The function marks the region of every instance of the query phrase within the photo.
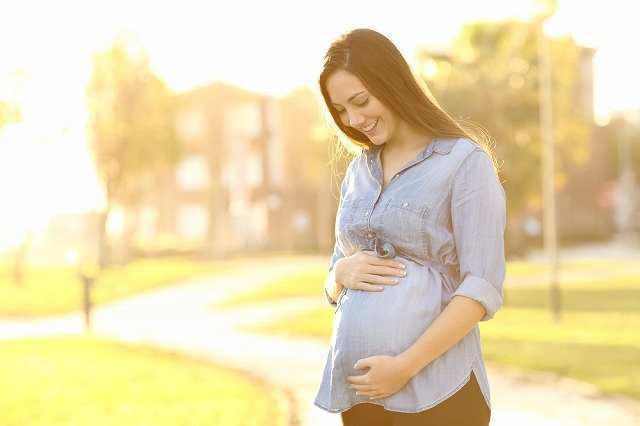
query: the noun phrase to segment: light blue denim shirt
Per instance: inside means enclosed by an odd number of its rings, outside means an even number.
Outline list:
[[[490,320],[503,303],[502,292],[505,275],[504,236],[506,221],[506,195],[488,155],[482,148],[466,138],[436,138],[413,160],[404,165],[382,192],[382,169],[379,146],[364,151],[350,162],[343,180],[335,227],[336,241],[329,267],[330,273],[337,260],[361,250],[374,250],[381,257],[395,257],[406,265],[407,275],[395,286],[385,286],[382,292],[344,289],[335,304],[327,295],[328,300],[335,308],[331,342],[320,386],[314,404],[330,412],[343,412],[359,402],[375,403],[391,411],[418,412],[430,408],[449,397],[468,382],[473,370],[488,407],[491,408],[488,382],[482,355],[478,324],[460,341],[425,367],[398,392],[384,399],[371,400],[349,388],[347,376],[366,374],[364,370],[354,370],[353,365],[360,359],[377,355],[398,355],[414,344],[454,296],[464,296],[478,301],[487,311],[482,320]]]

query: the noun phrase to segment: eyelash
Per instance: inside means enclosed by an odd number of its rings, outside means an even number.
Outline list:
[[[359,104],[354,104],[357,106],[364,106],[368,104],[369,100],[369,98],[368,97],[365,101]],[[344,110],[335,110],[340,114],[341,114],[346,111]]]

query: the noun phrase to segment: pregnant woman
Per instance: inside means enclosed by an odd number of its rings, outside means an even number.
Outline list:
[[[502,288],[505,274],[504,235],[506,220],[506,197],[487,143],[475,137],[443,111],[423,84],[419,83],[399,51],[388,38],[370,29],[355,29],[334,41],[326,54],[319,84],[326,105],[340,131],[363,150],[350,162],[343,180],[336,222],[336,241],[325,286],[326,297],[335,308],[331,343],[315,404],[327,411],[341,413],[343,425],[435,425],[439,426],[488,425],[491,413],[489,386],[482,355],[478,322],[491,319],[502,304]]]

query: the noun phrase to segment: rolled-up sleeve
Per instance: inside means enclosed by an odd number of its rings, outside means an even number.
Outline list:
[[[479,302],[484,308],[486,312],[481,322],[492,318],[503,303],[503,288],[506,266],[504,247],[504,235],[506,223],[506,195],[488,154],[478,147],[466,157],[454,176],[451,201],[452,225],[459,265],[461,283],[452,296],[465,296]]]

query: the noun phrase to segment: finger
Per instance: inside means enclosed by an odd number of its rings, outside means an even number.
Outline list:
[[[391,276],[404,277],[408,272],[403,269],[397,268],[393,268],[389,266],[375,266],[371,265],[366,268],[363,272],[367,274],[370,274],[384,276]]]
[[[380,292],[384,290],[384,286],[383,286],[376,284],[372,284],[361,281],[357,283],[357,289],[365,291],[378,292]]]
[[[370,396],[371,396],[371,399],[378,399],[385,398],[391,395],[392,395],[392,393],[386,392],[379,390],[377,392],[373,392]]]
[[[389,277],[377,275],[369,274],[365,274],[361,276],[361,281],[367,283],[374,284],[393,285],[399,282],[399,277]]]
[[[374,394],[376,395],[371,395],[369,398],[370,400],[381,399],[385,398],[389,395],[385,394]]]
[[[379,266],[385,266],[395,268],[406,269],[406,265],[402,262],[398,260],[394,259],[383,258],[378,256],[374,253],[375,254],[368,259],[370,265]]]
[[[369,384],[367,374],[362,374],[364,375],[356,376],[348,376],[347,379],[348,382],[353,385],[365,385]]]
[[[357,391],[364,392],[369,392],[373,391],[377,389],[377,386],[369,384],[356,384],[354,385],[350,385],[350,389],[351,388]]]
[[[401,268],[386,266],[376,266],[372,265],[367,268],[366,273],[377,275],[386,276],[395,276],[404,277],[407,271]]]

